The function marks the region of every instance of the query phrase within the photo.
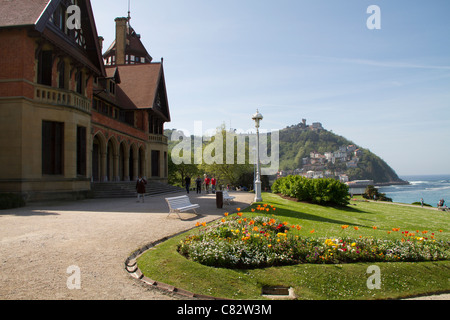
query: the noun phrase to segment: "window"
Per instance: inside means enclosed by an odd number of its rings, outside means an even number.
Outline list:
[[[158,151],[152,150],[151,155],[151,163],[152,177],[159,177],[160,175],[160,151]]]
[[[38,60],[38,73],[37,82],[40,84],[50,86],[52,85],[52,73],[53,59],[53,55],[51,50],[45,50],[47,51],[42,51],[39,53]]]
[[[42,175],[63,175],[63,159],[64,137],[64,123],[45,121],[43,121],[42,126]]]
[[[66,87],[65,82],[66,84],[65,77],[66,72],[65,69],[65,63],[63,59],[58,65],[58,74],[59,72],[58,81],[58,88],[63,89],[67,88]]]
[[[109,83],[109,92],[114,95],[115,95],[115,89],[116,85],[114,81],[110,80]]]
[[[76,92],[80,94],[83,94],[83,89],[84,91],[83,84],[83,75],[82,71],[79,71],[76,75]]]
[[[86,127],[77,126],[77,175],[84,176],[86,176],[87,160],[87,139],[86,134],[87,130]]]

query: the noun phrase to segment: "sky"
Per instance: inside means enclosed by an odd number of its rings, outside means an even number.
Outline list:
[[[450,174],[450,0],[280,0],[276,1],[260,0],[131,0],[131,24],[156,63],[164,59],[164,70],[172,121],[164,127],[180,129],[193,133],[195,121],[202,121],[204,131],[222,126],[247,131],[254,127],[252,116],[258,108],[264,117],[260,127],[270,131],[296,124],[307,118],[307,123],[320,122],[324,128],[344,137],[380,156],[400,175]],[[91,0],[98,33],[105,38],[104,49],[113,42],[115,35],[115,17],[127,17],[128,0]],[[368,21],[379,22],[380,29],[368,29]],[[379,7],[379,15],[367,10],[372,4]]]

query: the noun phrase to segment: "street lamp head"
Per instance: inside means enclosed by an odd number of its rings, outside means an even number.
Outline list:
[[[261,113],[260,114],[258,110],[257,109],[257,113],[252,116],[252,120],[256,121],[255,122],[256,128],[259,128],[260,126],[260,121],[263,120],[263,117]]]

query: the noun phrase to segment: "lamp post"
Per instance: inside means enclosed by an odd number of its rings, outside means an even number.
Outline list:
[[[257,113],[253,115],[252,120],[256,121],[255,122],[255,126],[257,131],[257,144],[256,148],[257,158],[256,177],[255,184],[255,197],[254,202],[260,202],[262,201],[261,192],[261,182],[260,165],[259,144],[259,133],[260,121],[263,120],[263,116],[260,114],[258,110],[257,109]]]

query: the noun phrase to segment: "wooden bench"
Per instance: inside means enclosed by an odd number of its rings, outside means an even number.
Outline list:
[[[176,213],[181,220],[180,214],[178,213],[187,211],[192,210],[197,214],[196,209],[201,207],[197,204],[192,204],[188,196],[178,196],[180,197],[175,197],[167,198],[165,199],[168,204],[169,208],[170,211],[168,216],[169,216],[173,213]]]
[[[227,201],[227,202],[230,206],[230,201],[232,201],[236,198],[234,196],[230,196],[228,193],[228,191],[224,190],[223,193],[223,200],[226,201]]]

